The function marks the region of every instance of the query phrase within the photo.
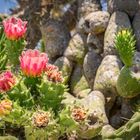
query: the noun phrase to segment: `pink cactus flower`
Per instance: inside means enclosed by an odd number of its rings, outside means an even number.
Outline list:
[[[5,32],[7,38],[11,40],[16,40],[23,37],[25,34],[27,29],[26,24],[27,26],[27,21],[23,21],[19,18],[12,17],[10,18],[9,18],[3,21],[4,28],[4,32]]]
[[[31,77],[37,77],[41,76],[41,74],[45,71],[47,63],[48,63],[48,58],[47,54],[39,52],[38,50],[33,50],[29,49],[29,50],[23,52],[20,58],[20,65],[21,69],[26,76]]]
[[[8,91],[14,86],[16,82],[14,81],[16,81],[14,76],[13,75],[10,71],[7,71],[0,74],[0,92],[4,92]]]

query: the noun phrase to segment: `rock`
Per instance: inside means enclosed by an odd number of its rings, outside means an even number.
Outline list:
[[[61,57],[59,58],[55,61],[54,65],[58,66],[59,70],[62,71],[62,74],[65,79],[66,84],[68,82],[71,75],[73,69],[73,65],[71,61],[70,61],[65,57]]]
[[[71,61],[75,62],[79,64],[82,64],[84,59],[84,57],[86,53],[86,48],[83,40],[80,34],[75,34],[77,35],[74,35],[70,41],[68,46],[64,53],[64,57],[65,56]]]
[[[134,31],[134,32],[136,39],[136,43],[138,51],[140,51],[140,27],[139,29],[140,25],[140,11],[137,13],[136,14],[134,18],[132,23]]]
[[[110,123],[113,128],[118,129],[123,123],[123,121],[121,117],[122,117],[120,111],[117,112],[117,113],[110,118]]]
[[[78,15],[79,19],[82,17],[84,17],[90,13],[93,12],[101,10],[101,6],[99,0],[88,0],[90,1],[84,0],[79,0],[78,3],[78,8],[79,6],[78,11]]]
[[[120,61],[117,57],[118,56],[113,55],[109,55],[105,57],[104,58],[101,63],[101,64],[98,69],[96,75],[93,88],[94,90],[98,90],[101,91],[104,95],[106,99],[106,110],[108,114],[109,112],[109,111],[112,107],[115,101],[117,94],[116,86],[117,80],[120,72],[121,66],[122,68],[122,63]]]
[[[109,24],[106,30],[104,38],[104,55],[112,55],[116,54],[116,50],[114,46],[115,44],[115,37],[117,33],[120,29],[127,29],[125,28],[129,29],[128,28],[130,29],[131,28],[131,24],[128,16],[126,13],[117,11],[116,13],[115,11],[112,15],[110,19]]]
[[[77,97],[80,99],[85,98],[91,91],[91,89],[86,89],[84,90],[83,90],[79,92],[78,91]]]
[[[140,52],[138,52],[136,51],[134,56],[133,59],[133,65],[131,69],[136,73],[140,72]]]
[[[103,46],[104,38],[104,34],[95,35],[90,33],[89,33],[87,38],[87,42],[88,46],[89,46],[94,49],[94,50],[97,54],[101,54],[103,51]]]
[[[86,54],[83,65],[84,74],[88,82],[91,89],[93,88],[94,81],[96,74],[96,72],[100,64],[102,59],[100,55],[96,54],[94,50],[92,49]]]
[[[85,17],[84,27],[86,32],[90,33],[97,34],[103,33],[106,29],[109,21],[110,16],[108,12],[104,11],[95,11],[97,12],[93,12],[89,14]]]
[[[104,124],[108,124],[108,120],[106,116],[105,109],[104,104],[105,106],[105,100],[103,94],[99,91],[92,91],[88,96],[83,99],[80,100],[82,105],[84,106],[84,108],[88,109],[88,118],[90,121],[88,123],[83,125],[77,132],[78,136],[84,139],[92,139],[100,134],[101,131]]]
[[[42,35],[45,45],[46,48],[45,49],[46,53],[48,54],[49,58],[57,58],[61,56],[62,56],[63,53],[67,47],[70,39],[70,34],[67,28],[63,22],[51,19],[50,19],[45,23],[47,24],[42,25],[41,29]]]
[[[74,102],[78,99],[74,97],[74,96],[67,92],[64,93],[64,98],[66,99],[62,100],[62,104],[69,105],[73,105],[74,103]]]
[[[131,17],[133,17],[137,11],[138,11],[140,7],[139,2],[138,0],[108,0],[108,10],[111,14],[112,13],[115,11],[122,11],[126,13]]]
[[[130,101],[124,100],[123,100],[121,108],[121,115],[123,118],[130,119],[132,117],[133,113],[132,107],[131,106],[129,102]]]
[[[70,94],[71,92],[74,96],[78,97],[79,96],[79,92],[80,92],[86,89],[90,89],[89,88],[88,84],[83,74],[83,69],[81,65],[76,65],[76,66],[72,74],[70,81]]]
[[[73,98],[73,95],[72,98],[70,94],[66,94],[65,96],[66,98],[64,104],[71,107],[75,105],[75,103],[83,107],[87,110],[87,113],[88,121],[82,124],[82,128],[81,126],[81,122],[78,126],[77,133],[78,137],[79,136],[78,140],[80,140],[80,138],[85,139],[93,139],[100,134],[100,133],[102,129],[103,125],[108,124],[108,120],[105,111],[105,106],[104,108],[105,103],[105,99],[103,95],[100,91],[93,91],[89,93],[89,95],[82,99]]]

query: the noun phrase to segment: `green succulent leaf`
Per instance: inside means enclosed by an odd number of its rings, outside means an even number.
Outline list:
[[[136,43],[135,37],[130,29],[124,29],[120,31],[119,31],[117,35],[116,34],[115,47],[116,48],[119,54],[121,59],[126,66],[128,67],[132,66],[133,62],[133,59],[135,51],[135,47]]]
[[[38,89],[40,94],[39,100],[42,107],[45,107],[45,110],[49,110],[47,109],[52,108],[55,113],[60,109],[62,105],[61,103],[64,98],[64,95],[63,97],[65,90],[66,92],[66,86],[64,84],[60,83],[54,83],[50,81],[42,81],[41,85],[38,85]]]

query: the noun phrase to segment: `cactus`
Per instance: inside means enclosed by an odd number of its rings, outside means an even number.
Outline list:
[[[139,133],[140,132],[139,128],[140,124],[139,125],[140,119],[140,112],[135,112],[135,113],[129,121],[123,126],[116,130],[115,130],[109,125],[105,125],[102,130],[102,139],[105,140],[131,140],[135,138],[136,138],[136,137]]]
[[[59,136],[59,131],[56,131],[60,129],[57,129],[58,126],[54,119],[53,120],[54,114],[50,111],[46,111],[48,112],[40,110],[39,110],[37,111],[33,114],[31,118],[32,118],[32,122],[31,122],[26,126],[25,127],[25,136],[27,140],[35,140],[39,139],[40,140],[44,140],[49,138],[51,140],[51,139],[53,140],[57,140]]]
[[[54,110],[56,114],[56,109],[58,113],[58,110],[62,107],[61,103],[64,98],[63,95],[66,91],[66,86],[62,83],[55,83],[51,81],[48,81],[46,78],[46,76],[44,76],[44,81],[43,79],[40,85],[38,83],[38,87],[39,95],[40,95],[39,100],[41,101],[40,104],[43,107],[47,110],[50,108],[52,108],[53,112]]]
[[[133,62],[132,60],[133,60],[134,55],[135,51],[135,47],[136,41],[134,35],[133,35],[131,30],[125,29],[123,30],[122,30],[119,32],[118,33],[116,36],[115,46],[119,53],[121,59],[125,65],[125,66],[129,67],[132,66]]]
[[[4,29],[0,28],[0,71],[5,69],[6,67],[7,59],[8,61],[6,53],[6,49],[4,45],[5,40],[5,36],[3,32],[3,30]]]
[[[0,136],[0,140],[18,140],[16,137],[12,136],[8,135],[10,136]]]
[[[116,48],[118,51],[120,55],[120,57],[125,65],[121,70],[120,74],[118,78],[116,88],[117,86],[117,90],[120,96],[127,98],[131,98],[137,96],[139,94],[140,88],[140,78],[138,72],[134,70],[134,64],[133,60],[135,52],[135,41],[136,43],[134,36],[130,30],[121,30],[116,36]]]
[[[93,92],[89,94],[86,98],[79,100],[81,99],[70,98],[72,99],[68,102],[67,98],[66,101],[63,102],[67,104],[71,109],[75,104],[77,104],[81,107],[83,107],[86,111],[87,109],[86,114],[87,112],[85,119],[82,123],[77,122],[70,117],[71,116],[70,109],[65,112],[65,116],[64,113],[62,116],[62,113],[60,117],[61,122],[63,122],[65,126],[68,125],[68,127],[66,127],[68,132],[72,130],[76,130],[78,137],[84,139],[90,139],[95,137],[99,135],[103,126],[103,125],[108,123],[108,120],[106,116],[104,107],[105,103],[105,101],[104,97],[102,93],[98,91],[93,91]],[[63,121],[61,120],[63,117]],[[67,97],[70,99],[69,96]],[[82,113],[83,112],[79,113],[82,114]],[[77,116],[79,115],[78,113]]]
[[[117,90],[119,94],[123,97],[130,98],[134,97],[138,95],[140,91],[140,77],[138,77],[138,75],[129,68],[125,66],[124,66],[121,71],[119,77],[117,81]]]
[[[6,53],[10,64],[13,65],[14,68],[16,66],[19,65],[19,56],[20,56],[22,51],[23,51],[24,48],[26,43],[24,39],[22,37],[22,39],[14,41],[10,40],[6,40]]]

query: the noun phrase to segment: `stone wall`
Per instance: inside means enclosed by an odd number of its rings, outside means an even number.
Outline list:
[[[121,117],[123,116],[129,118],[133,115],[130,105],[123,98],[119,97],[116,88],[116,83],[120,70],[123,65],[114,47],[115,34],[121,29],[131,28],[134,32],[136,37],[137,43],[137,51],[140,50],[140,11],[139,13],[140,5],[140,1],[136,0],[108,0],[108,11],[103,11],[99,0],[78,0],[77,22],[75,28],[71,31],[67,29],[64,21],[58,20],[54,20],[50,19],[46,23],[41,29],[47,53],[50,58],[51,63],[53,63],[59,67],[66,79],[65,81],[68,85],[70,94],[71,94],[78,98],[82,98],[90,94],[93,90],[97,90],[103,93],[105,97],[106,101],[106,112],[112,126],[117,128],[122,125],[125,121]],[[68,17],[71,18],[71,16]]]

